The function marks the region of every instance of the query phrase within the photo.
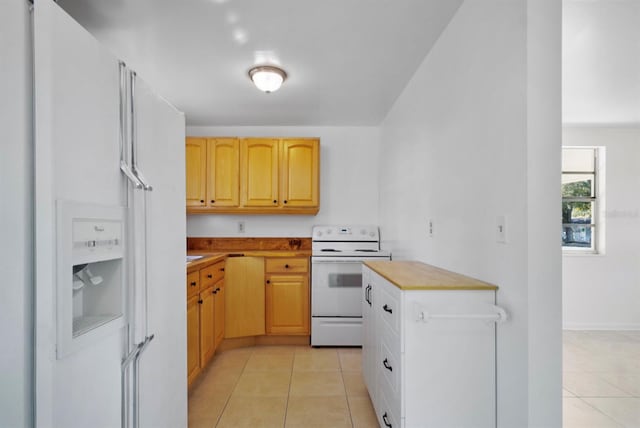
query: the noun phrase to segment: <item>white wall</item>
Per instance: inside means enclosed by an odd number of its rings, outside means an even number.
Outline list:
[[[603,221],[606,229],[604,235],[606,250],[602,255],[563,255],[563,320],[565,328],[576,329],[640,329],[640,311],[637,306],[640,301],[640,203],[637,189],[640,178],[638,163],[640,159],[640,127],[604,127],[585,126],[581,127],[564,127],[563,132],[563,146],[605,146],[606,163],[604,177],[604,192],[607,197]]]
[[[33,250],[32,241],[33,233],[32,202],[29,196],[32,192],[32,174],[33,138],[32,131],[32,96],[31,83],[32,73],[30,17],[27,0],[2,1],[0,8],[0,120],[0,237],[0,342],[2,346],[0,353],[0,427],[25,427],[33,425],[33,346],[33,312],[32,308],[33,292]]]
[[[499,285],[498,301],[511,315],[511,320],[498,328],[498,426],[561,426],[560,261],[560,241],[557,235],[559,202],[560,128],[560,4],[552,0],[540,1],[469,0],[464,3],[399,98],[381,127],[380,216],[385,248],[392,251],[395,259],[415,259],[482,279]],[[507,216],[507,243],[496,243],[496,216]],[[428,219],[433,221],[434,237],[427,236]],[[533,225],[552,226],[541,230],[530,231]],[[531,195],[546,194],[537,201],[531,201]],[[546,174],[543,179],[535,181],[536,174]],[[540,217],[534,221],[528,218],[534,214]]]
[[[379,129],[375,127],[187,127],[187,136],[232,136],[249,137],[253,136],[320,137],[320,211],[316,216],[222,215],[190,215],[187,219],[187,237],[284,237],[288,236],[311,237],[311,227],[316,224],[378,224],[378,189]],[[237,233],[237,223],[240,219],[245,222],[246,232],[242,234]]]

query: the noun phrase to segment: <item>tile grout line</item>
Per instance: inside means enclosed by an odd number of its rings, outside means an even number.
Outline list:
[[[340,357],[340,352],[341,351],[337,350],[337,356],[340,369],[341,379],[342,377],[343,386],[345,394],[345,398],[347,403],[347,409],[349,413],[349,417],[351,424],[352,428],[355,426],[353,419],[353,415],[351,411],[351,407],[350,403],[349,396],[344,378],[344,369],[342,364],[342,360]]]
[[[247,359],[242,367],[240,374],[235,382],[233,387],[226,400],[222,410],[218,416],[215,423],[214,427],[217,427],[221,420],[227,407],[231,397],[237,386],[245,370],[247,364],[249,360],[254,353],[253,349],[247,358]]]

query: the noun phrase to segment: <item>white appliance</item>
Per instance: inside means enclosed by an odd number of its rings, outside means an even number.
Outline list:
[[[186,344],[186,306],[183,286],[185,270],[184,157],[185,116],[153,92],[131,69],[121,62],[51,0],[39,0],[34,4],[33,35],[34,75],[34,131],[36,315],[35,336],[35,426],[68,427],[159,427],[185,427],[187,423]]]
[[[362,263],[367,260],[389,260],[391,257],[389,253],[380,249],[379,227],[368,225],[337,225],[323,226],[313,226],[312,232],[311,315],[311,346],[362,346],[362,306],[361,302],[362,284]]]

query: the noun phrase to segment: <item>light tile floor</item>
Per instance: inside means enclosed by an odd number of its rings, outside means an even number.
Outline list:
[[[377,427],[375,416],[361,373],[361,350],[357,348],[317,348],[288,346],[276,347],[269,346],[231,350],[218,354],[192,387],[189,396],[189,427]],[[613,427],[640,428],[640,332],[563,331],[563,428]]]
[[[564,331],[563,336],[563,428],[614,427],[640,428],[640,331]]]
[[[317,348],[290,346],[263,346],[226,351],[217,355],[196,381],[189,393],[189,428],[236,427],[379,427],[361,373],[361,348]]]

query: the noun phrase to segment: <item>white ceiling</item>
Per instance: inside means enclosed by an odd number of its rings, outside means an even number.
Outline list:
[[[382,120],[459,6],[462,0],[99,0],[58,0],[62,7],[137,72],[145,80],[186,115],[188,125],[377,125]],[[260,93],[250,82],[247,72],[253,65],[267,62],[280,64],[290,76],[278,93]]]
[[[640,0],[563,0],[563,122],[573,124],[640,124]]]

